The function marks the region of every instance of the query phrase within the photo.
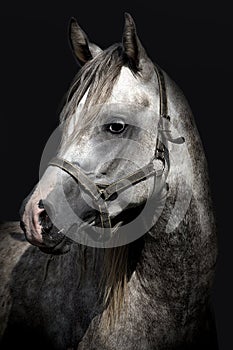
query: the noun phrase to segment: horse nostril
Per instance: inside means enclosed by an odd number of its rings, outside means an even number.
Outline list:
[[[44,204],[42,199],[41,198],[38,204],[39,209],[44,209]]]
[[[48,233],[52,230],[53,226],[52,220],[53,214],[52,206],[47,202],[49,201],[43,200],[41,199],[38,204],[38,206],[40,209],[44,209],[39,215],[39,220],[40,224],[42,227],[42,233]]]
[[[40,225],[41,225],[43,230],[42,229],[42,234],[45,233],[49,233],[53,227],[53,224],[51,220],[50,219],[50,218],[45,210],[44,210],[40,213],[39,217]]]
[[[46,200],[39,199],[41,200],[38,203],[38,208],[40,209],[44,209],[44,210],[49,218],[50,218],[52,221],[55,216],[55,212],[53,207],[51,203]],[[43,213],[42,211],[41,215]]]

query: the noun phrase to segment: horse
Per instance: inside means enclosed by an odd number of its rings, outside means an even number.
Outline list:
[[[126,349],[130,350],[195,349],[218,349],[213,308],[211,298],[217,255],[217,244],[215,220],[213,212],[206,158],[190,107],[182,92],[167,74],[156,64],[151,61],[137,34],[135,23],[131,16],[126,12],[122,41],[103,50],[91,42],[73,17],[70,22],[69,35],[72,51],[81,67],[70,86],[61,111],[59,127],[62,135],[56,155],[49,163],[39,182],[23,202],[20,212],[21,222],[4,223],[1,227],[0,259],[1,281],[1,345],[3,349],[10,349],[14,346],[33,349],[45,348],[57,350],[72,349],[107,350]]]

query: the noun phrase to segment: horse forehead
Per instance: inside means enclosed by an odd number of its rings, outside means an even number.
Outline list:
[[[141,80],[140,77],[136,77],[132,74],[131,70],[127,67],[122,67],[119,77],[113,88],[111,96],[108,103],[122,103],[138,105],[144,107],[152,107],[154,100],[155,96],[155,92],[152,88],[151,83],[146,83]]]

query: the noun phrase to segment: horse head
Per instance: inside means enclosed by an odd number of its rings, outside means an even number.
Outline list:
[[[131,16],[126,14],[122,42],[103,50],[90,41],[75,19],[70,20],[69,35],[74,55],[81,67],[70,88],[61,115],[62,139],[55,159],[51,161],[39,183],[22,205],[21,214],[22,218],[21,225],[29,242],[40,247],[43,251],[53,253],[63,253],[69,250],[71,242],[76,240],[81,243],[101,247],[125,244],[136,239],[143,234],[140,214],[152,197],[160,204],[166,196],[166,179],[169,167],[169,159],[164,134],[168,128],[169,118],[166,114],[166,93],[162,74],[159,68],[154,66],[137,36],[135,24]],[[127,239],[125,231],[130,232]]]

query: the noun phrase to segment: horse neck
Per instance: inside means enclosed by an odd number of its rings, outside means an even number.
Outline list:
[[[185,138],[189,164],[183,163],[182,166],[184,170],[183,179],[180,175],[179,166],[182,157],[179,148],[184,146],[169,144],[169,152],[173,158],[167,179],[169,187],[167,199],[160,217],[144,237],[144,245],[139,262],[136,267],[136,276],[147,293],[172,301],[175,297],[182,305],[182,298],[189,299],[200,287],[200,276],[205,273],[210,273],[202,279],[202,289],[207,291],[199,297],[204,299],[209,292],[213,277],[213,272],[217,254],[216,241],[216,233],[210,194],[206,161],[203,149],[193,118],[190,108],[182,93],[174,83],[165,74],[168,102],[168,111],[172,121],[180,134]],[[192,176],[192,180],[188,185],[189,196],[181,217],[179,217],[180,210],[177,206],[177,199],[180,195],[180,202],[187,199],[187,192],[183,186],[183,181]],[[194,301],[198,303],[198,298]]]
[[[209,304],[211,288],[213,283],[216,258],[216,242],[212,234],[208,241],[204,243],[201,237],[202,235],[201,226],[198,222],[198,212],[193,198],[185,218],[173,232],[165,233],[166,222],[165,218],[161,217],[156,228],[154,228],[144,236],[144,244],[141,254],[140,259],[136,265],[135,272],[132,276],[132,291],[137,290],[136,295],[143,295],[149,311],[154,310],[167,310],[166,312],[172,312],[173,317],[176,322],[184,327],[198,319],[207,312]],[[165,210],[169,210],[168,206]],[[135,291],[131,294],[135,295]]]
[[[185,141],[184,144],[178,145],[168,141],[168,148],[171,164],[167,180],[170,190],[170,197],[177,197],[182,201],[186,201],[183,216],[187,211],[192,198],[195,203],[195,211],[198,218],[198,222],[201,227],[201,234],[203,239],[209,236],[211,231],[215,231],[211,197],[208,174],[208,169],[205,155],[198,131],[196,127],[193,115],[189,105],[182,92],[172,80],[164,73],[165,78],[168,106],[168,114],[171,120],[171,130],[176,132],[180,136],[184,137]],[[173,211],[170,216],[174,218],[177,213]],[[173,231],[171,226],[170,231]]]

